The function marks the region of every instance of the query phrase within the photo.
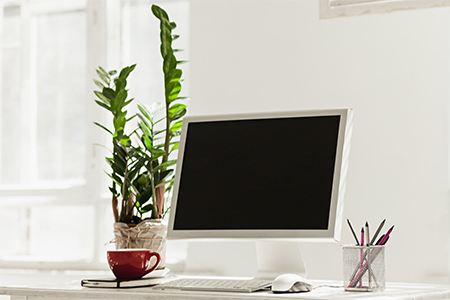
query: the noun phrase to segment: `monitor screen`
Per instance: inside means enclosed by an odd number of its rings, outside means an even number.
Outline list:
[[[334,109],[278,113],[214,116],[185,117],[181,137],[168,234],[169,237],[214,238],[337,238],[340,229],[343,191],[343,182],[345,182],[346,160],[344,148],[348,147],[350,113],[350,109]]]

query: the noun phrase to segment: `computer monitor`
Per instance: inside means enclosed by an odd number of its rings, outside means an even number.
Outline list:
[[[250,239],[258,241],[271,241],[270,247],[268,243],[257,243],[259,277],[275,276],[280,273],[295,272],[305,276],[304,266],[293,266],[299,241],[310,240],[339,240],[341,231],[343,203],[352,126],[352,109],[330,109],[224,115],[187,116],[184,120],[180,142],[168,229],[168,238],[223,239]],[[286,262],[274,261],[269,267],[267,261],[276,252],[279,258],[279,251],[287,251],[283,258]]]

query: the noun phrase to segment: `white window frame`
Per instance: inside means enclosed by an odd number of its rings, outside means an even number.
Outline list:
[[[96,143],[100,144],[104,137],[99,130],[91,130],[93,126],[92,120],[101,120],[104,116],[93,100],[86,103],[87,107],[86,154],[86,168],[84,172],[84,182],[59,182],[45,186],[26,185],[22,186],[0,186],[0,196],[10,200],[20,197],[30,198],[26,206],[31,207],[35,206],[70,205],[89,205],[94,208],[96,217],[92,235],[94,242],[93,256],[92,261],[82,261],[56,262],[2,260],[0,257],[0,268],[66,269],[80,270],[93,269],[106,269],[99,256],[100,250],[104,243],[100,238],[102,226],[104,222],[101,211],[108,206],[109,201],[100,196],[101,192],[101,179],[104,157]],[[33,31],[32,16],[44,14],[78,10],[85,10],[89,29],[87,35],[87,55],[85,91],[87,98],[96,88],[92,79],[97,77],[95,70],[99,65],[107,67],[107,46],[106,1],[86,0],[42,0],[37,3],[32,1],[14,0],[0,1],[0,20],[3,27],[3,8],[7,6],[21,5],[21,17],[25,18],[22,39],[24,43],[29,43],[33,37]],[[29,104],[33,106],[32,90],[35,85],[33,77],[33,63],[29,59],[33,56],[28,46],[22,57],[25,83],[22,96],[31,99]],[[14,201],[4,201],[0,201],[0,207],[15,207]],[[27,149],[28,155],[35,153],[36,149]],[[28,118],[33,119],[33,109],[31,113]],[[6,30],[1,26],[0,30]],[[21,165],[26,166],[27,162]],[[23,127],[27,127],[26,123]]]
[[[429,8],[450,6],[450,0],[320,0],[319,4],[320,8],[320,19],[328,19],[332,18],[354,16],[366,14],[386,13],[399,10]]]
[[[9,198],[13,200],[22,197],[27,199],[27,203],[21,202],[23,207],[41,206],[66,205],[88,205],[94,208],[96,217],[95,222],[89,237],[94,239],[94,245],[92,260],[69,261],[7,260],[0,258],[0,268],[14,268],[52,270],[105,270],[106,266],[104,253],[105,245],[104,227],[107,222],[104,210],[110,208],[111,197],[106,188],[108,184],[104,171],[105,165],[104,158],[107,152],[96,144],[108,145],[110,141],[103,131],[92,125],[92,119],[103,123],[110,118],[106,112],[100,109],[94,101],[93,91],[98,89],[93,82],[93,78],[99,78],[95,71],[100,65],[108,70],[120,68],[123,64],[127,49],[121,45],[122,36],[121,27],[124,17],[120,0],[39,0],[39,6],[32,0],[2,0],[0,4],[0,38],[3,24],[3,6],[21,5],[21,15],[26,13],[27,17],[40,14],[78,10],[82,9],[86,10],[87,26],[87,53],[85,90],[87,99],[86,106],[86,145],[87,149],[85,159],[86,165],[83,182],[65,182],[44,186],[0,186],[0,207],[17,207],[14,201],[4,201]],[[176,248],[182,249],[176,253],[182,259],[185,255],[186,242],[178,242],[170,241],[177,244]],[[182,270],[184,262],[177,262],[169,266],[173,270]],[[32,62],[26,61],[25,71],[29,70]],[[29,208],[25,208],[21,215],[29,215]],[[30,24],[25,24],[29,31],[24,34],[32,34]],[[30,89],[26,91],[27,95],[32,94],[32,83]],[[31,50],[24,55],[30,57]],[[28,75],[28,79],[32,81],[32,76]],[[29,41],[29,36],[22,39]],[[3,53],[0,48],[0,58]],[[111,234],[113,228],[111,223]]]

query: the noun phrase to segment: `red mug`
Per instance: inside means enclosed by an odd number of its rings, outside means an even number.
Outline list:
[[[114,250],[107,251],[107,258],[109,266],[111,270],[114,274],[117,279],[124,280],[129,280],[138,279],[147,274],[155,270],[161,262],[161,258],[159,254],[151,251],[147,249],[120,249]],[[150,261],[153,256],[155,256],[157,260],[153,266],[150,266]]]

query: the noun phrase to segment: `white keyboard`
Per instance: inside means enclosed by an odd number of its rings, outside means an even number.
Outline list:
[[[166,283],[155,286],[154,289],[176,289],[180,290],[215,291],[242,292],[252,292],[264,289],[270,287],[273,281],[265,280],[259,280],[255,279],[245,280],[221,279],[188,278],[181,278]]]

